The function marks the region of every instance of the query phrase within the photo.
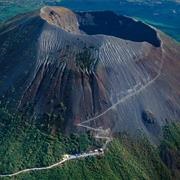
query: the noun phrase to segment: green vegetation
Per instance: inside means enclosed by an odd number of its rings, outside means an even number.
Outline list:
[[[153,146],[146,138],[141,135],[138,138],[134,139],[125,134],[120,134],[109,144],[104,156],[98,157],[89,157],[85,159],[77,160],[66,162],[63,166],[48,170],[27,173],[18,175],[13,179],[24,180],[47,180],[51,179],[76,180],[84,179],[91,180],[101,180],[140,179],[148,180],[153,179],[161,179],[165,180],[172,179],[176,179],[180,178],[178,169],[180,141],[180,124],[171,124],[164,127],[164,139],[158,148]],[[94,147],[100,145],[91,137],[90,133],[78,135],[76,133],[69,136],[65,136],[60,133],[54,136],[43,133],[33,125],[31,125],[22,117],[9,114],[5,109],[0,109],[0,157],[0,173],[9,173],[31,167],[37,167],[46,166],[58,162],[61,158],[62,154],[68,153],[73,154],[88,151]],[[169,158],[171,163],[167,162],[167,157]]]
[[[175,123],[177,124],[171,124],[167,126],[164,127],[164,138],[160,146],[160,155],[163,161],[170,170],[171,170],[173,178],[176,179],[174,178],[180,179],[180,143],[180,123]]]
[[[132,140],[129,136],[123,135],[116,139],[110,144],[105,156],[96,158],[94,157],[88,158],[84,160],[71,161],[63,165],[65,166],[60,167],[47,171],[36,172],[22,175],[18,176],[19,179],[35,179],[33,180],[40,179],[61,179],[66,180],[70,179],[75,180],[85,179],[90,180],[109,180],[132,179],[171,179],[170,171],[166,167],[161,160],[157,150],[145,139],[141,138],[138,140]]]
[[[20,116],[13,114],[12,116],[6,109],[0,109],[0,174],[15,172],[22,169],[26,168],[47,166],[57,162],[62,159],[62,155],[67,153],[72,154],[83,152],[92,148],[98,144],[94,140],[90,134],[91,133],[83,134],[72,134],[69,136],[65,136],[60,133],[53,136],[48,134],[41,131],[35,126],[28,123],[26,119]]]

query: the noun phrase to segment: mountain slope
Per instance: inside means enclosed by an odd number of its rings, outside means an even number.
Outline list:
[[[74,13],[67,9],[54,7],[45,7],[39,11],[16,17],[3,25],[0,30],[0,68],[2,69],[0,73],[0,96],[1,104],[11,109],[11,111],[21,111],[26,117],[32,117],[36,125],[50,130],[53,134],[60,129],[65,132],[78,131],[82,131],[85,129],[77,126],[80,122],[85,126],[105,129],[110,128],[113,133],[121,131],[125,131],[133,134],[140,130],[144,131],[155,142],[161,135],[161,126],[165,124],[167,120],[174,120],[179,119],[180,114],[179,103],[180,105],[179,83],[180,75],[179,70],[180,66],[179,55],[180,46],[171,40],[163,34],[140,22],[109,12],[104,12]]]
[[[140,134],[135,141],[135,139],[126,134],[118,134],[108,146],[104,155],[97,157],[91,157],[84,159],[73,160],[65,163],[63,166],[58,167],[47,170],[26,172],[13,177],[18,180],[23,179],[74,179],[72,180],[81,179],[126,179],[124,178],[133,179],[179,179],[179,166],[178,166],[180,135],[180,128],[179,124],[170,124],[164,128],[163,141],[161,142],[159,147],[152,146],[148,140]],[[66,138],[61,135],[52,137],[53,136],[48,136],[42,133],[35,128],[27,124],[21,128],[17,128],[18,124],[18,118],[10,118],[9,115],[4,112],[3,117],[10,121],[5,126],[11,124],[11,128],[7,128],[7,132],[11,132],[11,136],[4,136],[6,133],[3,132],[3,126],[0,123],[1,134],[5,133],[2,138],[8,140],[1,143],[0,148],[2,148],[0,155],[2,154],[0,170],[1,174],[16,172],[24,168],[39,167],[46,166],[53,163],[53,161],[57,162],[60,157],[60,154],[65,150],[72,150],[69,152],[73,153],[73,149],[78,151],[79,145],[84,153],[85,148],[89,148],[87,142],[93,142],[85,136],[77,136],[73,135],[68,138]],[[12,131],[13,127],[17,131]],[[17,124],[13,124],[12,120]],[[24,146],[20,146],[22,142]],[[5,149],[5,157],[3,152]],[[28,139],[28,144],[25,140]],[[10,148],[3,148],[7,146]],[[83,146],[85,141],[85,146]]]
[[[164,149],[159,148],[155,148],[149,144],[147,140],[140,137],[138,141],[135,141],[126,135],[122,135],[116,139],[109,145],[108,150],[104,157],[100,158],[90,158],[86,160],[72,162],[67,164],[61,168],[56,169],[40,173],[35,173],[32,175],[25,175],[18,177],[21,179],[26,178],[26,179],[34,177],[34,179],[38,179],[42,178],[51,179],[58,177],[64,179],[104,179],[111,180],[118,179],[116,180],[125,179],[165,179],[163,180],[172,179],[179,179],[179,169],[174,172],[167,168],[160,157],[159,152]],[[164,127],[170,134],[167,136],[167,133],[164,132],[164,139],[169,143],[173,143],[178,142],[174,147],[169,148],[170,151],[178,150],[175,152],[179,152],[179,146],[177,146],[180,141],[179,136],[179,124],[175,124]],[[178,167],[178,159],[176,164],[174,162],[174,167]],[[170,156],[176,160],[177,156]],[[172,139],[167,137],[175,137]],[[165,147],[169,147],[168,145]]]

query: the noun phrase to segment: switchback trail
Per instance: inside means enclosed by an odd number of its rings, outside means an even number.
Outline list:
[[[84,158],[92,156],[96,156],[104,154],[104,150],[106,149],[107,145],[112,139],[107,133],[107,130],[104,130],[100,128],[95,128],[82,124],[87,123],[93,121],[99,118],[104,115],[108,112],[113,109],[120,104],[124,102],[134,96],[141,93],[143,91],[157,80],[161,74],[161,73],[163,66],[164,61],[163,63],[164,58],[162,57],[162,61],[161,62],[159,69],[156,76],[146,84],[136,91],[133,92],[127,95],[118,101],[106,110],[100,114],[94,117],[82,122],[76,125],[80,127],[86,128],[89,130],[90,130],[94,131],[98,133],[103,133],[108,135],[106,136],[102,136],[97,134],[97,136],[95,136],[95,138],[100,139],[104,139],[105,141],[105,142],[102,148],[103,151],[101,153],[100,151],[96,152],[92,152],[80,154],[77,156],[73,155],[69,155],[69,157],[58,162],[52,165],[45,167],[34,168],[30,168],[19,171],[15,173],[10,174],[0,175],[0,178],[7,177],[13,177],[18,175],[24,173],[35,171],[39,171],[51,169],[53,168],[61,165],[67,161],[73,160],[76,159]],[[161,47],[162,49],[162,56],[163,56],[164,55],[163,42]]]
[[[10,174],[0,175],[1,178],[6,177],[11,177],[16,176],[20,174],[29,172],[33,171],[37,171],[48,170],[61,165],[67,161],[73,160],[77,159],[84,158],[92,156],[96,156],[101,155],[105,152],[93,152],[91,153],[87,153],[81,154],[77,156],[73,155],[71,155],[67,158],[60,161],[59,162],[49,166],[45,167],[35,168],[31,168],[22,170],[15,173]]]

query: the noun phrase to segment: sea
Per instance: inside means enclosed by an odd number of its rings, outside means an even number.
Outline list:
[[[180,43],[180,1],[176,0],[118,0],[7,0],[0,0],[0,23],[4,22],[16,15],[21,13],[25,13],[39,8],[45,5],[58,6],[63,6],[71,9],[75,11],[97,11],[110,10],[123,15],[129,16],[134,18],[145,22],[159,29],[167,34]]]

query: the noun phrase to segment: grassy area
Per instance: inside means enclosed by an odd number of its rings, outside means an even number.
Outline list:
[[[164,138],[160,146],[160,154],[161,158],[168,168],[171,170],[173,178],[176,179],[174,178],[180,179],[180,123],[175,123],[177,124],[171,124],[167,126],[164,127]]]
[[[17,115],[12,115],[8,113],[5,109],[0,109],[0,174],[15,172],[26,168],[47,166],[57,162],[61,160],[63,154],[67,153],[72,154],[83,152],[92,148],[97,145],[97,144],[92,137],[90,133],[82,134],[72,134],[68,136],[64,136],[60,132],[53,136],[49,134],[41,132],[36,126],[28,124],[27,120]]]
[[[44,171],[27,174],[21,175],[17,177],[20,179],[35,179],[33,180],[40,179],[61,179],[66,180],[70,179],[75,180],[83,179],[92,180],[105,180],[136,179],[171,179],[171,175],[170,172],[165,165],[161,160],[157,150],[151,145],[150,145],[148,141],[142,138],[136,141],[132,140],[129,136],[121,136],[115,139],[109,146],[105,156],[96,158],[93,157],[83,160],[72,161],[67,163],[63,166],[48,171]]]
[[[124,135],[119,134],[109,145],[104,156],[100,157],[89,157],[85,159],[69,161],[62,166],[49,170],[34,172],[19,175],[13,179],[24,180],[42,180],[50,179],[77,180],[83,179],[90,180],[101,180],[140,179],[148,180],[153,179],[161,179],[165,180],[179,178],[178,161],[179,163],[180,133],[180,124],[171,124],[164,127],[164,138],[161,144],[158,148],[151,145],[149,141],[144,137],[140,136],[135,140],[128,135]],[[9,173],[18,171],[18,170],[30,167],[40,167],[49,165],[59,161],[63,153],[72,153],[72,154],[86,151],[91,149],[96,143],[89,133],[80,135],[74,134],[69,136],[65,136],[60,133],[53,136],[43,133],[34,126],[29,124],[21,117],[9,114],[6,110],[2,109],[0,111],[0,159],[0,173]],[[172,161],[167,161],[167,157]]]

